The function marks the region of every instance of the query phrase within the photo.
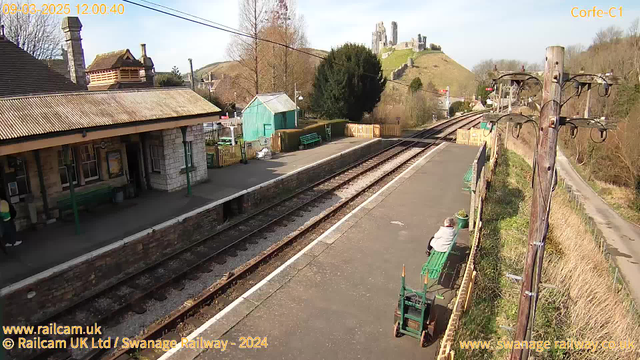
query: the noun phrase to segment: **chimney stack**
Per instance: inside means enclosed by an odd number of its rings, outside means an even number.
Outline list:
[[[85,69],[85,62],[80,33],[82,25],[78,17],[65,17],[62,22],[62,29],[64,33],[66,45],[68,61],[68,67],[71,80],[75,83],[86,88],[87,83]]]
[[[155,73],[154,64],[151,58],[147,56],[146,45],[145,43],[140,44],[141,48],[141,56],[139,59],[144,66],[144,71],[145,81],[149,86],[153,86]]]

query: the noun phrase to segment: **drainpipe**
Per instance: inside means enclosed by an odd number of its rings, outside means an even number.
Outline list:
[[[186,133],[187,135],[187,126],[184,126],[180,128],[182,133],[183,138],[183,142],[185,161],[186,176],[187,184],[187,196],[191,196],[192,193],[191,188],[190,177],[190,173],[188,161],[187,146]]]
[[[47,220],[51,219],[48,203],[48,198],[44,179],[41,162],[40,153],[38,148],[34,152],[40,186],[40,190],[42,198],[44,212]]]
[[[69,145],[63,145],[64,163],[67,170],[69,183],[70,199],[71,200],[74,217],[75,227],[75,231],[76,235],[80,234],[80,228],[78,210],[75,195],[73,179],[71,175],[73,174],[73,165],[70,160],[71,155],[69,154],[72,150]]]

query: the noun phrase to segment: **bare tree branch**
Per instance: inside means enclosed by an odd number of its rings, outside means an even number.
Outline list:
[[[19,11],[13,14],[6,14],[0,10],[0,24],[5,25],[5,36],[19,47],[39,59],[47,59],[58,58],[60,55],[60,46],[63,40],[63,36],[60,27],[60,18],[54,15],[45,15],[41,13],[32,14]],[[24,6],[36,6],[30,2],[14,1],[4,3],[0,0],[0,9],[5,4],[11,6],[15,5],[20,9]]]

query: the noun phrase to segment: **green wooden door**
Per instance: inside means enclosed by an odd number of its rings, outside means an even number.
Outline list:
[[[273,128],[271,124],[264,124],[264,136],[267,137],[271,137],[273,133]]]

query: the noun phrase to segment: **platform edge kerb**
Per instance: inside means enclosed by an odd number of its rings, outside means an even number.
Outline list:
[[[226,202],[246,194],[281,181],[302,171],[319,165],[323,163],[342,156],[350,152],[378,141],[383,141],[379,138],[376,138],[331,156],[307,165],[271,180],[241,191],[198,208],[174,218],[140,231],[115,242],[50,268],[32,276],[0,289],[0,297],[8,295],[28,285],[56,274],[76,265],[89,260],[104,253],[124,246],[157,230],[160,230],[185,220]]]
[[[219,321],[237,306],[244,301],[251,301],[259,306],[264,300],[256,303],[249,298],[255,292],[281,274],[285,269],[293,264],[305,255],[312,257],[302,267],[295,270],[294,273],[296,274],[309,264],[313,260],[321,255],[332,243],[325,241],[329,236],[336,232],[340,233],[339,238],[346,231],[356,222],[360,220],[359,217],[354,223],[347,225],[346,229],[342,227],[353,217],[363,209],[370,203],[377,201],[376,205],[383,200],[399,186],[396,182],[405,180],[423,166],[437,153],[449,143],[443,142],[423,156],[415,163],[394,178],[387,184],[328,229],[297,253],[255,285],[237,298],[218,313],[188,335],[187,338],[191,341],[203,333],[211,326]],[[158,358],[158,360],[167,360],[187,350],[177,345]],[[320,243],[328,245],[316,254],[307,254],[312,249]],[[184,356],[180,356],[178,360],[191,360],[196,357]],[[229,330],[239,323],[239,321],[229,325]],[[273,290],[272,294],[279,289],[282,285]]]

